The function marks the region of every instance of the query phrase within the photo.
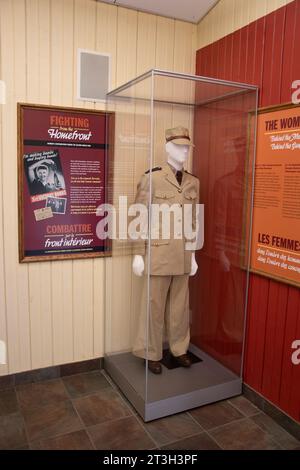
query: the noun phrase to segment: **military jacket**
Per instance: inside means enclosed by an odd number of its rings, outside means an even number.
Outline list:
[[[199,179],[193,175],[183,170],[182,181],[180,185],[169,163],[161,167],[157,167],[147,171],[142,177],[138,185],[135,202],[143,204],[151,209],[150,225],[145,242],[136,245],[135,253],[145,256],[145,274],[150,266],[150,275],[180,275],[190,273],[192,251],[187,248],[187,242],[193,241],[192,234],[196,229],[196,205],[199,201]],[[162,205],[169,210],[170,218],[170,228],[161,214],[157,215]],[[176,220],[173,211],[178,209]],[[191,223],[185,224],[186,218]],[[150,189],[150,178],[153,180]]]

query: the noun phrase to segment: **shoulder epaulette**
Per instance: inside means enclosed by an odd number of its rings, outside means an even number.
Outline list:
[[[145,174],[148,174],[151,170],[151,172],[156,171],[162,170],[162,168],[160,167],[156,167],[152,168],[150,171],[150,169],[145,172]]]
[[[193,177],[199,178],[197,176],[191,173],[186,170],[184,170],[184,172],[189,174],[190,175],[195,176]]]

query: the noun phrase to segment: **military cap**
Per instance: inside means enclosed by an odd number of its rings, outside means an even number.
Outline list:
[[[174,128],[168,129],[165,132],[166,142],[172,142],[178,145],[186,145],[193,146],[194,148],[194,144],[192,143],[190,138],[188,129],[184,127],[180,126]]]

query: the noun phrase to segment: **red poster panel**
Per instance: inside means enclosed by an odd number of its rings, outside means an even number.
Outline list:
[[[69,108],[18,104],[19,142],[18,169],[19,207],[19,257],[21,262],[48,260],[67,258],[80,258],[110,255],[111,249],[109,241],[97,229],[100,218],[97,214],[97,208],[108,201],[108,169],[109,161],[112,157],[112,149],[108,146],[108,141],[113,132],[113,113]]]
[[[251,267],[252,271],[300,287],[300,107],[292,104],[263,109],[259,112],[258,121],[257,148],[254,201]]]

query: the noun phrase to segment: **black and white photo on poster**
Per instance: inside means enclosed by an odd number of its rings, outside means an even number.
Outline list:
[[[24,168],[30,194],[32,196],[54,193],[60,191],[65,190],[65,182],[63,174],[58,150],[48,150],[50,151],[32,152],[34,153],[25,154],[23,158],[24,162]],[[67,193],[64,191],[64,194],[59,195],[64,195]]]
[[[66,210],[66,206],[67,200],[66,198],[59,198],[51,196],[49,197],[47,197],[46,206],[47,207],[51,207],[53,215],[54,214],[65,214]]]

